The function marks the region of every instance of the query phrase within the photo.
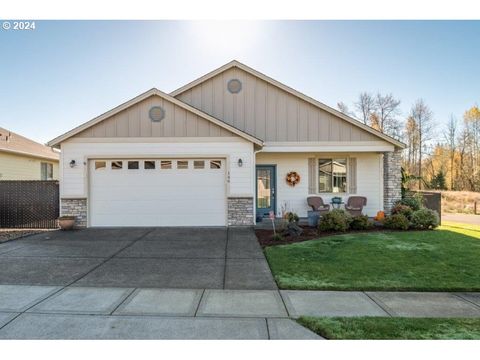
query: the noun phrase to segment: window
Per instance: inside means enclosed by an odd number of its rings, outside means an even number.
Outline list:
[[[341,193],[346,192],[346,188],[347,176],[346,169],[347,159],[318,159],[318,189],[319,193],[325,192],[328,193]]]
[[[121,161],[112,161],[111,165],[111,169],[114,170],[122,169],[123,167],[123,162]]]
[[[160,166],[161,169],[172,169],[172,161],[166,160],[162,160]]]
[[[188,161],[186,160],[181,160],[177,161],[177,169],[188,169]]]
[[[53,164],[51,163],[46,163],[42,162],[41,165],[41,180],[53,180]]]
[[[144,161],[144,169],[155,169],[155,161]]]
[[[139,162],[137,161],[128,161],[128,169],[132,170],[137,169],[139,169]]]
[[[204,169],[205,167],[205,161],[203,160],[194,160],[194,169]]]
[[[220,169],[221,167],[221,160],[211,160],[210,163],[210,169]]]
[[[95,170],[107,169],[106,168],[106,161],[95,161]]]

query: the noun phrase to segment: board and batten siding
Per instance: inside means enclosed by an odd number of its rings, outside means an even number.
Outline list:
[[[107,157],[113,159],[131,158],[146,159],[206,157],[222,157],[227,159],[227,176],[230,180],[227,186],[227,196],[254,196],[254,182],[253,143],[237,137],[228,141],[196,142],[193,138],[191,142],[156,142],[152,139],[144,142],[139,138],[134,142],[123,142],[121,138],[116,142],[112,140],[108,142],[82,142],[78,138],[73,141],[68,140],[62,144],[61,162],[62,166],[62,180],[60,184],[60,197],[65,198],[83,198],[88,196],[88,159]],[[238,167],[238,161],[241,157],[244,166]],[[72,168],[69,164],[73,159],[77,165]]]
[[[364,213],[370,216],[375,216],[378,210],[383,210],[383,159],[381,154],[375,153],[312,154],[310,153],[256,153],[256,164],[276,165],[276,169],[277,189],[276,194],[277,216],[281,216],[282,206],[286,206],[286,210],[295,212],[301,217],[307,217],[307,210],[312,210],[307,205],[307,196],[317,195],[322,197],[325,203],[329,203],[333,196],[341,196],[345,202],[350,193],[337,194],[331,193],[309,194],[309,159],[314,158],[353,157],[356,159],[356,179],[357,183],[356,196],[363,196],[367,197],[367,205],[364,209]],[[294,187],[288,185],[285,179],[286,174],[291,171],[297,171],[301,177],[301,182]],[[319,177],[315,176],[315,183]],[[314,188],[318,189],[317,183]],[[315,169],[319,169],[316,165]]]
[[[315,106],[237,67],[233,67],[176,96],[180,100],[262,140],[271,142],[326,141],[378,141],[378,137],[343,120],[330,113]],[[232,79],[239,79],[242,84],[242,90],[237,94],[231,94],[227,89],[227,82]]]
[[[227,130],[209,121],[158,96],[154,95],[106,119],[74,136],[74,137],[87,138],[133,137],[221,137],[236,136]],[[153,122],[149,117],[149,110],[154,106],[159,106],[163,108],[165,112],[165,118],[158,122]]]
[[[53,179],[58,181],[59,175],[59,165],[58,161],[13,154],[4,152],[0,152],[0,180],[41,180],[41,163],[49,163],[53,164]]]

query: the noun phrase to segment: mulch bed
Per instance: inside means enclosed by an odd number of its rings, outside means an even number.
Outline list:
[[[270,246],[278,245],[282,245],[306,241],[323,237],[335,235],[344,234],[375,232],[384,232],[392,230],[387,230],[381,227],[374,227],[370,229],[366,230],[351,230],[345,233],[337,232],[321,232],[315,227],[303,226],[299,226],[303,229],[303,233],[299,236],[284,236],[282,240],[273,240],[273,230],[269,229],[256,229],[255,233],[262,248]],[[276,231],[280,234],[282,232]]]

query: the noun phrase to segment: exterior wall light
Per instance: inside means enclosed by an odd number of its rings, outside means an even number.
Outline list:
[[[75,160],[71,160],[69,164],[71,168],[74,168],[76,165],[76,161]]]
[[[243,165],[243,160],[240,158],[239,158],[237,163],[238,165],[238,167],[242,167]]]

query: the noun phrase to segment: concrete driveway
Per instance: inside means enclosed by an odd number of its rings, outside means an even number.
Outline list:
[[[70,232],[57,231],[35,235],[27,238],[0,244],[0,284],[66,286],[154,288],[223,289],[277,289],[271,272],[252,229],[230,228],[140,228],[117,229],[88,229]]]

